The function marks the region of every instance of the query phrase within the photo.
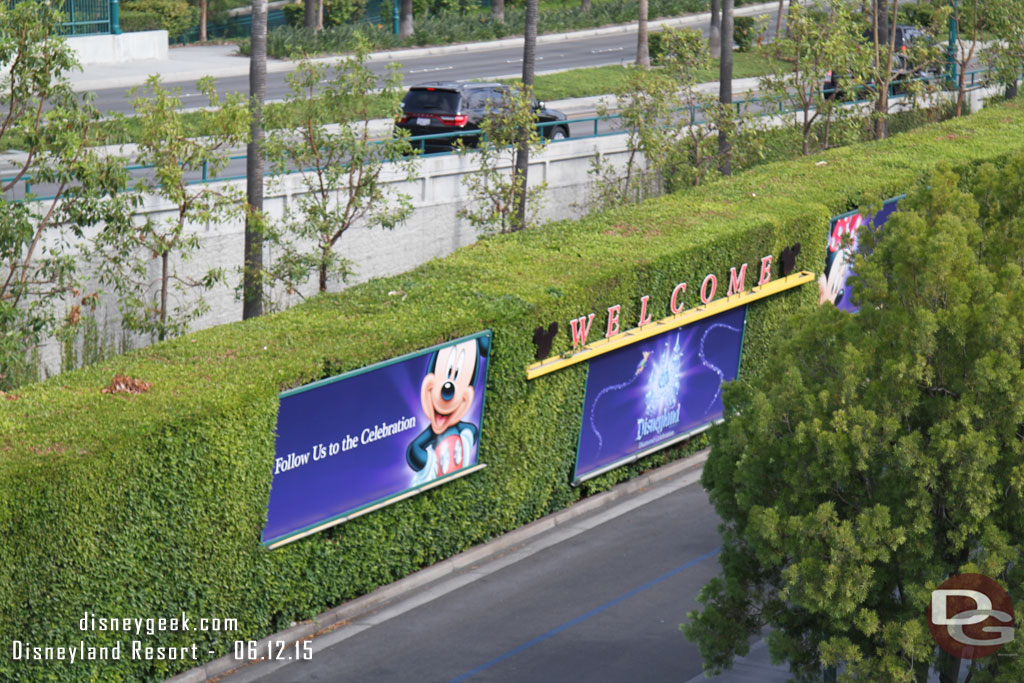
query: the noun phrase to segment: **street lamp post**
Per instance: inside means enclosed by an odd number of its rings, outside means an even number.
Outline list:
[[[947,48],[947,66],[950,82],[954,84],[957,82],[957,64],[956,59],[957,51],[958,29],[957,20],[958,0],[951,0],[952,11],[949,20],[949,34]]]

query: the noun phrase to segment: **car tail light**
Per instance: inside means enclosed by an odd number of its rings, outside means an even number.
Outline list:
[[[465,126],[468,120],[468,115],[442,115],[438,117],[442,124],[446,126]]]
[[[828,79],[831,79],[833,76],[833,71],[831,70],[829,70],[827,76]]]

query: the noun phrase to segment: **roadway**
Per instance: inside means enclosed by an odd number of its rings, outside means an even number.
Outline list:
[[[394,51],[386,57],[375,58],[369,65],[376,74],[383,75],[391,62],[401,62],[400,72],[407,86],[435,80],[473,80],[518,77],[522,71],[522,41],[503,41],[517,44],[494,47],[475,45],[471,50],[441,54],[420,54],[430,50]],[[594,31],[579,31],[579,37],[564,33],[565,39],[538,41],[536,69],[539,74],[580,68],[632,63],[636,57],[636,30],[625,30],[594,35]],[[233,92],[248,93],[248,58],[234,57],[226,61],[221,58],[209,64],[209,75],[217,76],[217,90],[222,95]],[[97,108],[108,113],[132,113],[126,86],[92,88]],[[267,101],[283,100],[288,92],[286,76],[296,63],[269,59],[266,96]],[[195,89],[198,74],[174,84],[181,88],[183,106],[202,106],[204,99]],[[707,35],[708,14],[702,14],[675,20],[678,25],[702,30]],[[762,14],[764,5],[737,8],[737,16]],[[767,40],[774,36],[774,20],[766,22]]]
[[[688,611],[698,608],[696,597],[701,587],[720,572],[718,518],[697,480],[700,470],[689,470],[638,492],[613,506],[558,525],[531,541],[508,549],[364,615],[343,621],[339,627],[313,639],[311,660],[252,664],[223,679],[225,683],[341,682],[510,681],[689,681],[703,673],[699,651],[678,630]]]

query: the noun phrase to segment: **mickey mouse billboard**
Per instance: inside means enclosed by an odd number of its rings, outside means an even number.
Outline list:
[[[273,474],[266,524],[261,543],[271,549],[483,468],[477,460],[491,333],[487,331],[281,393]]]
[[[855,313],[860,309],[853,301],[850,277],[854,274],[853,268],[854,256],[860,249],[859,235],[862,229],[876,230],[886,222],[893,211],[897,210],[900,197],[887,200],[876,214],[864,215],[857,211],[847,213],[833,219],[830,224],[824,270],[818,279],[819,291],[819,304],[830,303],[847,312]]]

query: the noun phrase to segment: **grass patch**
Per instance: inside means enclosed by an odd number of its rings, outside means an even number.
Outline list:
[[[609,65],[600,67],[586,68],[536,76],[534,91],[537,99],[550,101],[570,98],[600,95],[611,93],[621,89],[625,86],[629,67],[624,65]],[[772,60],[759,47],[747,53],[735,53],[734,58],[734,78],[748,78],[766,75],[778,69],[790,70],[791,66],[779,60]],[[714,82],[718,80],[719,60],[715,59],[709,68],[699,73],[697,78],[701,82]],[[519,79],[501,79],[504,83],[514,84]]]

